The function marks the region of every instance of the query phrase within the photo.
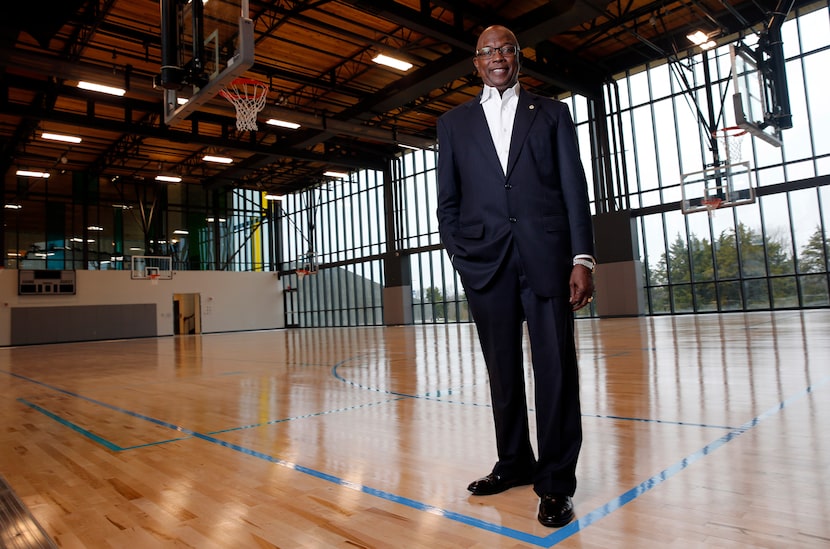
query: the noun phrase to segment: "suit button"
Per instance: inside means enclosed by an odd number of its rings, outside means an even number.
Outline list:
[[[515,223],[517,222],[517,218],[513,217],[509,217],[508,219],[510,223]]]
[[[512,185],[510,184],[506,184],[505,183],[504,188],[508,190],[512,189]]]

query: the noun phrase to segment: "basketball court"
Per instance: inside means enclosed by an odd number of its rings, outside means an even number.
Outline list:
[[[487,377],[472,324],[285,330],[0,348],[2,447],[0,471],[54,543],[62,548],[187,546],[194,547],[822,547],[828,543],[830,498],[824,478],[830,453],[830,437],[823,421],[830,413],[830,311],[818,310],[629,318],[577,321],[585,441],[579,464],[575,522],[556,531],[535,521],[538,500],[527,485],[493,496],[471,497],[466,484],[489,471],[495,459]]]
[[[473,324],[257,331],[0,348],[0,445],[2,547],[414,547],[823,547],[830,543],[830,493],[824,479],[830,456],[830,437],[823,420],[830,415],[830,310],[814,310],[577,320],[584,440],[579,466],[575,521],[560,529],[546,529],[535,520],[538,500],[528,485],[489,497],[471,497],[466,484],[489,472],[496,458],[486,370]],[[257,132],[257,115],[266,107],[269,84],[245,76],[255,61],[254,31],[247,2],[177,2],[162,0],[163,61],[156,86],[162,96],[165,125],[185,125],[193,112],[233,108],[239,132]],[[767,45],[736,44],[732,51],[732,112],[704,128],[712,138],[712,162],[703,169],[680,174],[684,215],[754,203],[756,194],[748,148],[757,141],[776,148],[783,140],[780,83],[769,70]],[[130,278],[156,285],[173,277],[169,259],[136,255]],[[318,270],[312,231],[307,232],[307,250],[296,262],[297,283]],[[531,400],[533,378],[526,372]]]

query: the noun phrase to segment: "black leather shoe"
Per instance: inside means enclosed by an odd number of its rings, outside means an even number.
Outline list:
[[[487,476],[474,481],[466,488],[474,495],[491,495],[496,494],[517,486],[532,484],[532,479],[528,478],[506,478],[494,473],[487,475]]]
[[[559,494],[546,494],[541,497],[538,514],[538,519],[541,524],[548,527],[561,527],[569,523],[574,517],[574,511],[572,499],[570,496]]]

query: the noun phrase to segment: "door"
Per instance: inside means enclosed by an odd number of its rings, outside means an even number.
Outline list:
[[[173,298],[174,300],[173,308],[174,312],[174,334],[197,334],[201,333],[200,300],[200,294],[196,293],[191,293],[187,294],[174,294]]]

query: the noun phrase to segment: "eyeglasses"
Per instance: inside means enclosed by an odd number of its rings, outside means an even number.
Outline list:
[[[475,56],[478,57],[491,58],[498,52],[505,57],[510,57],[515,56],[518,50],[517,46],[511,44],[507,44],[499,48],[489,47],[482,47],[476,51]]]

